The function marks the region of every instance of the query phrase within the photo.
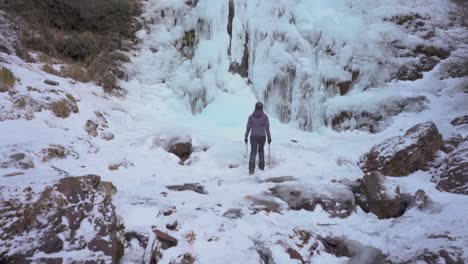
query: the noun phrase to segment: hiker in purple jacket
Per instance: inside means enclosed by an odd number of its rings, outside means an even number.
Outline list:
[[[245,135],[245,143],[248,144],[248,137],[250,132],[251,154],[250,153],[249,167],[249,171],[250,175],[254,174],[257,150],[259,154],[259,169],[264,170],[265,165],[264,152],[264,148],[266,140],[266,135],[268,138],[268,144],[271,144],[271,136],[269,128],[269,120],[267,115],[263,111],[263,105],[261,102],[257,102],[255,106],[255,110],[251,116],[250,114],[247,124]]]

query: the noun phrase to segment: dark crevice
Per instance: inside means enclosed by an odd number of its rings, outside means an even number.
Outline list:
[[[233,0],[229,0],[229,7],[228,20],[227,31],[230,37],[230,40],[228,50],[228,56],[231,56],[231,52],[232,34],[232,25],[233,19],[235,15],[234,4]]]

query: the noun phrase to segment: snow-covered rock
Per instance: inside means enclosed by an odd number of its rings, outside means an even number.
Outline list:
[[[446,156],[441,166],[436,173],[437,189],[443,191],[461,194],[468,194],[468,141],[466,140],[457,147],[457,148]]]
[[[23,191],[7,190],[0,203],[0,231],[0,263],[32,263],[45,262],[49,263],[92,260],[98,263],[118,263],[124,252],[122,228],[115,212],[115,208],[112,202],[112,195],[115,191],[115,187],[110,183],[101,181],[99,176],[93,175],[78,177],[70,177],[64,178],[54,185],[47,187],[39,193],[35,193],[30,187]]]
[[[331,217],[337,217],[344,218],[350,216],[355,210],[355,200],[352,192],[343,185],[333,184],[329,184],[331,185],[319,186],[279,185],[270,189],[273,195],[274,195],[285,201],[291,210],[299,210],[303,209],[305,210],[314,211],[319,204],[323,210],[329,213]]]
[[[352,188],[353,192],[355,193],[356,203],[358,205],[366,212],[370,212],[376,215],[380,219],[400,217],[408,208],[411,202],[411,195],[400,193],[398,185],[395,189],[390,189],[385,182],[385,176],[378,172],[374,171],[374,172],[366,174],[362,179],[357,181]]]
[[[407,130],[404,136],[398,136],[390,138],[375,146],[367,153],[360,158],[359,165],[364,172],[378,171],[387,176],[405,176],[418,170],[425,169],[426,163],[432,160],[435,153],[442,147],[442,138],[435,124],[431,122],[419,124]]]

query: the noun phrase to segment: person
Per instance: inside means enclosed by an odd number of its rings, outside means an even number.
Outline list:
[[[255,111],[249,116],[246,128],[245,137],[244,141],[247,145],[248,141],[248,137],[250,132],[250,138],[251,150],[249,162],[249,174],[253,175],[255,170],[255,166],[257,151],[259,155],[259,169],[263,171],[265,166],[264,148],[266,140],[266,137],[268,137],[268,144],[271,144],[271,137],[269,125],[269,120],[267,115],[263,111],[263,105],[261,102],[257,102],[255,106]]]

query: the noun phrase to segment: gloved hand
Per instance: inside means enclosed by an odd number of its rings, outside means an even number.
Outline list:
[[[246,144],[248,143],[248,139],[246,137],[244,140]]]
[[[271,144],[272,141],[270,137],[268,140],[268,144]]]

